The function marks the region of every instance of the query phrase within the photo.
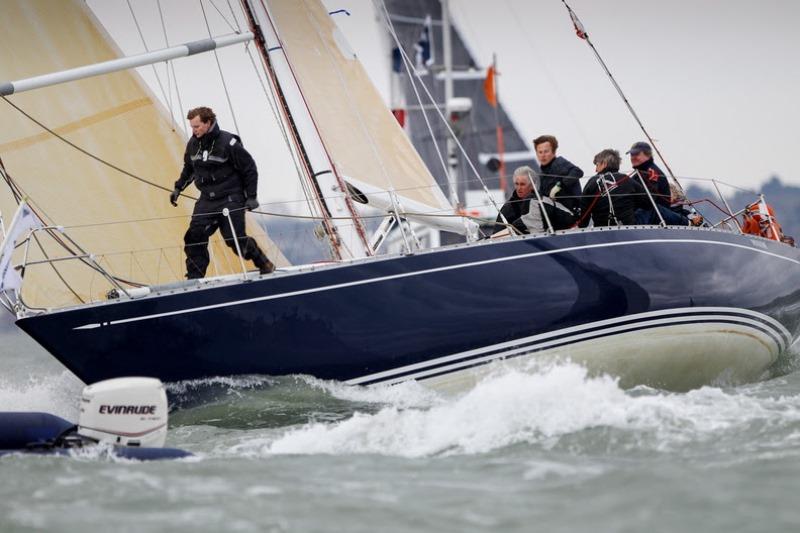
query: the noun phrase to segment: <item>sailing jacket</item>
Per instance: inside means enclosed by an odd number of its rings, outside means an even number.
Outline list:
[[[506,228],[503,218],[521,233],[527,234],[528,230],[525,224],[521,221],[521,217],[529,212],[532,194],[524,199],[520,198],[515,190],[511,196],[501,209],[496,220],[496,224],[494,230],[494,234]]]
[[[640,173],[642,180],[646,185],[656,203],[670,209],[671,203],[671,193],[668,180],[663,172],[654,162],[651,158],[641,164],[633,168]],[[645,208],[652,210],[652,203]],[[633,178],[638,181],[638,177]]]
[[[184,166],[179,178],[175,183],[175,188],[183,191],[193,180],[201,193],[201,198],[213,200],[234,194],[244,194],[245,198],[256,198],[258,173],[255,162],[252,157],[244,148],[238,136],[220,129],[216,122],[201,138],[193,137],[188,141],[184,157]]]
[[[580,202],[581,189],[579,179],[584,175],[581,169],[562,157],[558,156],[546,165],[541,166],[541,181],[540,194],[548,197],[553,187],[560,183],[561,190],[554,196],[556,200],[574,212],[577,212]]]
[[[634,212],[638,208],[652,208],[643,187],[637,180],[619,172],[605,172],[591,177],[583,191],[583,195],[581,199],[581,210],[582,216],[579,227],[587,227],[590,215],[596,227],[621,224],[635,224]],[[614,217],[610,216],[613,208]]]

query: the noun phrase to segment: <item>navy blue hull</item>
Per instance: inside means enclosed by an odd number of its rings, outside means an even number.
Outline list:
[[[262,278],[250,282],[157,294],[142,299],[104,303],[19,319],[16,323],[86,383],[121,376],[150,376],[169,381],[242,374],[308,374],[327,379],[375,382],[399,369],[464,353],[489,346],[508,346],[519,340],[595,324],[658,312],[691,321],[691,308],[721,308],[736,321],[738,310],[765,317],[762,330],[784,348],[800,334],[800,252],[780,243],[715,231],[687,229],[628,229],[571,232],[555,236],[481,243],[398,257],[384,258]],[[636,330],[636,318],[626,327]]]

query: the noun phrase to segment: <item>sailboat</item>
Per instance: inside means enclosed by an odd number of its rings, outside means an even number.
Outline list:
[[[331,248],[331,262],[285,266],[269,276],[237,269],[239,259],[220,250],[216,275],[201,281],[161,282],[164,269],[180,271],[180,250],[175,248],[187,219],[161,210],[169,181],[146,183],[128,176],[124,183],[96,159],[113,162],[114,145],[129,157],[121,169],[151,164],[151,154],[162,153],[166,165],[183,147],[135,75],[127,71],[5,97],[3,123],[19,123],[23,110],[42,124],[49,116],[74,114],[68,124],[45,131],[32,122],[0,139],[5,176],[18,200],[26,198],[42,222],[14,255],[24,284],[5,296],[18,317],[16,324],[84,382],[131,375],[152,376],[168,382],[240,374],[306,374],[356,385],[391,384],[414,379],[440,389],[461,390],[500,364],[519,366],[564,357],[619,377],[622,386],[644,384],[678,391],[714,382],[739,383],[759,379],[800,334],[800,252],[784,244],[724,228],[640,226],[576,229],[492,240],[475,240],[476,223],[455,212],[376,91],[329,14],[317,0],[243,1],[248,26],[240,35],[252,39],[302,176],[314,193],[315,212]],[[3,31],[12,35],[22,20],[35,20],[43,37],[65,40],[47,51],[94,50],[93,62],[111,61],[115,52],[82,5],[74,2],[18,2],[26,8],[1,21]],[[466,235],[466,243],[425,250],[416,246],[407,219]],[[96,156],[86,167],[56,178],[37,173],[34,165],[49,158],[74,159],[74,145]],[[112,118],[133,112],[163,139],[102,129],[120,123]],[[402,231],[408,246],[402,254],[379,254],[381,238],[392,225]],[[363,214],[364,204],[382,215],[380,227],[372,234]],[[183,52],[213,49],[215,43],[193,44]],[[6,83],[4,94],[26,84]],[[101,125],[89,139],[86,125]],[[71,63],[55,59],[52,71]],[[161,175],[153,169],[129,175]],[[135,213],[139,216],[113,218],[114,213]],[[100,257],[90,249],[111,250]],[[122,229],[135,217],[134,229]],[[127,115],[121,126],[135,122]],[[63,25],[80,29],[66,33]]]

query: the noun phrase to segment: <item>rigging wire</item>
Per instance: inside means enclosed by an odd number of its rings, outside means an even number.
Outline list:
[[[232,117],[235,130],[238,135],[240,131],[228,89],[216,48],[213,51],[215,59],[226,98]],[[209,38],[213,38],[203,0],[198,0],[202,11]]]
[[[234,33],[240,33],[240,30],[234,27],[227,18],[222,12],[213,0],[208,0],[212,6],[217,12],[223,20]],[[228,3],[229,7],[230,9],[230,3]],[[238,26],[238,20],[237,22],[237,28]],[[234,19],[235,21],[235,14]],[[232,13],[232,8],[231,11]]]
[[[570,16],[577,35],[587,43],[593,52],[596,59],[603,69],[614,87],[636,122],[665,166],[670,176],[683,193],[683,188],[678,180],[652,137],[646,129],[636,112],[592,42],[588,33],[577,15],[567,3],[566,0],[561,0],[568,12]]]
[[[385,24],[397,47],[401,52],[401,57],[403,60],[403,65],[405,69],[419,105],[427,128],[434,145],[434,150],[440,162],[445,177],[449,174],[449,169],[444,159],[431,123],[426,111],[426,106],[423,105],[421,96],[417,88],[416,83],[412,74],[412,67],[403,48],[395,29],[384,0],[380,0],[384,20]],[[435,102],[432,103],[436,106]]]
[[[300,156],[294,148],[285,128],[279,126],[279,130],[291,157],[307,206],[310,213],[318,213],[322,219],[323,214],[314,200],[319,202],[320,198],[310,190],[310,185],[303,177],[303,170],[301,165]],[[265,80],[267,74],[260,69],[258,67],[252,52],[252,49],[247,42],[245,49],[257,78],[268,103],[276,124],[282,125],[283,122],[279,114],[279,105],[277,101],[277,95],[267,88],[268,80]]]
[[[355,209],[352,199],[347,193],[347,188],[322,137],[320,128],[311,111],[306,96],[300,86],[295,69],[285,49],[284,44],[277,31],[276,24],[263,0],[261,2],[267,19],[277,40],[278,45],[276,49],[280,51],[283,56],[291,78],[294,79],[299,97],[307,113],[321,147],[321,151],[328,162],[329,171],[333,176],[343,195],[341,197],[346,208],[351,214],[357,236],[367,255],[372,255],[370,244],[363,226],[359,221],[359,216]],[[339,247],[343,247],[349,250],[349,245],[341,239],[336,226],[325,224],[324,226],[332,244],[334,255],[339,256]],[[309,180],[313,180],[315,187],[320,187],[309,161],[307,170]],[[277,74],[270,66],[271,78],[275,87],[281,86],[277,79]],[[299,138],[299,132],[293,132],[299,148],[306,150]],[[284,102],[285,112],[289,121],[293,121],[288,105]],[[262,54],[264,61],[269,61],[265,43],[264,44]],[[328,205],[323,205],[324,211],[329,211]]]
[[[130,0],[126,0],[127,4],[143,46],[146,52],[151,52],[147,44],[137,17],[133,8]],[[150,64],[151,67],[165,102],[170,101],[165,90],[159,74],[154,64]],[[177,127],[171,108],[170,109],[170,117],[173,124],[173,128]],[[169,79],[169,71],[167,66],[167,76]]]
[[[420,74],[415,71],[415,75],[431,103],[434,104],[434,108],[445,126],[449,134],[456,144],[459,150],[478,181],[480,182],[485,194],[495,209],[500,213],[500,209],[495,200],[490,193],[486,185],[460,141],[453,130],[449,122],[438,107],[430,91],[421,78]],[[411,61],[408,55],[402,46],[390,20],[388,11],[385,4],[385,0],[380,0],[384,11],[390,32],[406,64],[407,68]],[[422,104],[420,99],[420,106]]]
[[[278,122],[284,134],[289,135],[292,144],[289,148],[295,163],[301,165],[300,183],[314,189],[317,193],[313,195],[306,194],[306,198],[313,197],[318,202],[317,209],[321,216],[322,227],[327,238],[332,258],[341,258],[340,246],[341,240],[337,232],[337,226],[327,219],[331,214],[311,168],[311,163],[305,148],[300,139],[294,124],[294,119],[288,108],[286,97],[279,84],[276,71],[270,55],[273,49],[267,49],[266,40],[251,8],[243,0],[242,7],[247,24],[257,37],[255,41],[261,60],[262,67],[272,89],[276,106],[282,118]],[[277,32],[266,8],[262,1],[261,6],[266,13],[269,24],[277,38]],[[281,44],[278,37],[278,50]],[[310,212],[315,213],[314,208]]]
[[[183,106],[180,90],[174,67],[174,62],[170,60],[166,61],[167,67],[167,74],[168,82],[171,86],[170,77],[170,71],[175,85],[175,91],[177,98],[179,107],[180,127],[185,137],[188,137],[188,131],[185,123],[182,119],[184,107]],[[157,4],[159,12],[161,25],[166,47],[170,47],[168,35],[166,28],[165,19],[161,3],[161,0],[157,0]],[[175,125],[176,122],[174,116],[176,115],[173,108],[172,93],[171,88],[170,89],[169,111]]]
[[[395,194],[396,188],[386,166],[385,162],[378,149],[374,139],[365,122],[364,117],[360,110],[355,103],[344,76],[341,70],[333,59],[330,49],[325,49],[330,63],[337,75],[340,87],[344,90],[351,112],[356,116],[362,133],[367,140],[371,151],[374,157],[378,162],[381,172],[389,184],[389,198],[395,212],[395,216],[401,216],[403,208]],[[321,29],[313,18],[307,13],[308,19],[319,37],[322,38],[322,34]],[[401,224],[399,228],[406,245],[409,252],[412,251],[406,239],[405,232]]]

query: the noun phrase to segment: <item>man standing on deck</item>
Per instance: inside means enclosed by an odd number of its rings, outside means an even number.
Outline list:
[[[196,107],[187,113],[193,135],[188,142],[184,156],[184,167],[169,199],[174,207],[182,191],[193,181],[201,193],[200,199],[196,202],[189,227],[184,237],[186,259],[187,279],[204,278],[209,262],[208,239],[219,228],[226,244],[245,259],[252,260],[262,275],[274,271],[274,266],[252,237],[248,237],[245,232],[245,209],[252,210],[260,206],[257,197],[257,168],[252,156],[245,150],[238,136],[220,129],[213,111],[207,107]],[[221,213],[227,208],[230,219]]]
[[[580,204],[581,190],[579,179],[584,176],[582,170],[564,158],[556,155],[559,143],[553,135],[542,135],[533,140],[537,158],[541,168],[541,190],[543,195],[553,200],[551,221],[555,230],[567,229],[573,226],[578,217]]]

